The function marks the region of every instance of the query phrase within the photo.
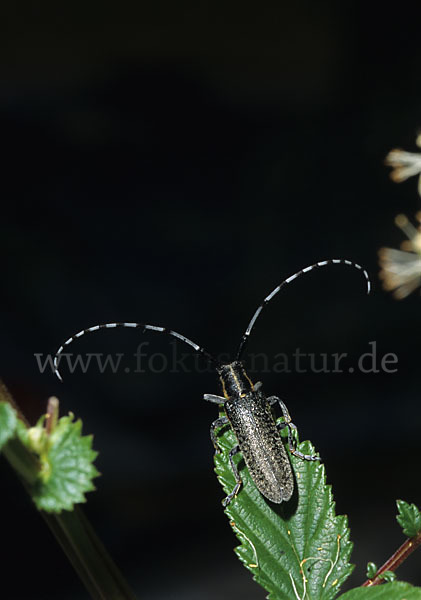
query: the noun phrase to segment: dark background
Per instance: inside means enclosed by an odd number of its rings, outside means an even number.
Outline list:
[[[415,3],[400,2],[391,13],[380,2],[211,3],[195,2],[37,4],[26,2],[2,7],[0,126],[2,145],[0,243],[2,286],[0,318],[2,377],[32,421],[44,411],[47,397],[59,395],[63,413],[71,410],[83,419],[85,433],[94,432],[101,476],[85,510],[139,597],[150,599],[265,598],[231,551],[236,542],[220,505],[223,494],[214,476],[209,429],[217,408],[202,401],[203,392],[219,393],[217,378],[211,373],[70,373],[63,368],[64,385],[50,373],[40,374],[33,353],[53,353],[63,340],[82,328],[108,321],[144,321],[177,329],[214,353],[233,352],[257,304],[281,280],[311,262],[342,256],[364,264],[373,278],[374,294],[366,298],[361,274],[345,267],[330,267],[302,278],[281,294],[262,317],[250,342],[249,352],[347,352],[354,361],[376,340],[378,355],[394,352],[399,358],[398,373],[264,374],[265,390],[285,398],[303,439],[311,438],[324,459],[339,513],[348,513],[355,547],[353,560],[357,565],[349,585],[362,583],[368,559],[380,565],[404,539],[394,517],[396,497],[421,505],[419,473],[419,322],[421,307],[418,292],[400,303],[381,290],[377,277],[377,249],[385,244],[397,247],[403,237],[392,222],[398,211],[411,215],[418,209],[415,179],[399,186],[390,183],[383,158],[394,145],[415,151],[414,138],[421,122],[420,35]],[[8,599],[85,599],[89,597],[6,464],[1,462],[1,584],[12,586]],[[165,336],[144,336],[129,330],[91,335],[74,345],[73,352],[125,352],[130,359],[140,341],[150,341],[148,352],[173,353]],[[421,586],[420,557],[414,554],[397,574]]]

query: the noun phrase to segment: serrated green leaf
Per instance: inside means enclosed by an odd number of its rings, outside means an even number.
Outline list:
[[[393,582],[374,586],[366,587],[360,587],[350,590],[341,596],[336,600],[421,600],[421,588],[411,586],[410,584],[403,582]]]
[[[268,502],[258,491],[241,459],[239,467],[244,487],[225,510],[233,529],[241,543],[235,550],[239,558],[252,573],[255,580],[269,592],[268,598],[272,600],[332,600],[337,593],[341,585],[354,569],[348,559],[352,550],[346,516],[337,516],[330,486],[326,485],[324,466],[318,462],[308,462],[290,455],[296,482],[294,494],[289,502],[278,505]],[[215,471],[226,493],[231,492],[235,484],[228,457],[229,450],[237,443],[232,431],[228,427],[218,436],[218,442],[223,451],[215,456]],[[309,441],[298,444],[298,449],[305,454],[316,453]]]
[[[372,579],[376,576],[378,569],[375,563],[371,562],[370,561],[367,565],[366,575],[368,579]]]
[[[34,428],[27,430],[23,429],[19,430],[20,439],[33,451],[39,454],[41,465],[40,475],[32,491],[33,500],[39,509],[49,512],[59,513],[63,510],[71,510],[75,504],[85,502],[85,493],[95,489],[92,480],[100,474],[92,463],[98,454],[92,448],[92,436],[82,436],[81,432],[82,426],[81,420],[73,422],[73,415],[60,418],[54,430],[49,436],[44,435],[45,429],[38,436],[37,429],[43,427],[41,422]]]
[[[12,406],[7,402],[0,402],[0,449],[14,436],[16,428],[17,421],[17,417],[16,412]]]
[[[396,518],[398,522],[402,528],[405,535],[409,537],[413,537],[417,535],[421,530],[421,515],[419,510],[415,504],[410,504],[402,500],[398,500],[396,501],[399,513]]]

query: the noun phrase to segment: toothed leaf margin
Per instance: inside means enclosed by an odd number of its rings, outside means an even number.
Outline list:
[[[333,600],[341,585],[354,569],[348,560],[352,550],[346,516],[337,516],[330,486],[326,484],[325,469],[321,463],[302,460],[290,455],[295,478],[295,493],[288,503],[277,505],[270,503],[259,493],[240,456],[238,462],[243,485],[238,495],[225,510],[233,529],[241,543],[235,550],[236,554],[260,585],[266,589],[270,600],[296,600],[304,597],[308,600]],[[232,491],[235,482],[228,459],[229,450],[237,443],[233,432],[227,427],[220,431],[218,442],[223,452],[215,456],[215,471],[226,494]],[[315,450],[309,441],[298,444],[298,449],[305,454],[315,454]]]

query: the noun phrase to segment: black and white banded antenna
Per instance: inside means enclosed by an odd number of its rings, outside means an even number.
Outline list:
[[[333,264],[343,264],[354,267],[362,272],[365,278],[367,287],[367,294],[370,294],[371,288],[371,284],[369,276],[366,270],[359,264],[349,260],[343,259],[330,259],[315,263],[305,268],[298,271],[280,283],[263,301],[258,307],[253,316],[246,330],[241,339],[235,360],[240,360],[246,347],[250,334],[254,327],[256,321],[263,309],[278,293],[282,288],[302,275],[315,269],[327,266]]]
[[[99,324],[80,331],[66,340],[58,349],[55,355],[53,363],[54,365],[54,371],[59,380],[63,382],[63,380],[59,371],[59,365],[60,357],[63,352],[72,342],[86,334],[92,333],[101,329],[128,328],[143,329],[142,334],[146,331],[152,331],[165,334],[182,341],[191,347],[218,367],[219,363],[218,360],[203,348],[191,340],[175,331],[167,328],[153,325],[134,322],[114,322],[112,323]]]

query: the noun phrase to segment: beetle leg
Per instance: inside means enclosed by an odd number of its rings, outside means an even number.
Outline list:
[[[213,403],[220,404],[224,404],[226,400],[224,397],[212,394],[204,394],[204,400],[209,401]]]
[[[229,423],[229,421],[227,417],[226,416],[222,416],[215,420],[211,425],[210,432],[210,436],[215,449],[215,453],[220,453],[221,451],[218,445],[216,436],[215,431],[218,428]]]
[[[278,402],[281,408],[284,419],[284,423],[281,423],[278,427],[280,430],[286,427],[288,428],[288,443],[291,454],[295,455],[303,460],[313,461],[320,460],[320,457],[313,455],[307,455],[302,453],[296,449],[296,444],[293,438],[292,434],[292,430],[298,431],[296,427],[292,422],[289,412],[284,402],[279,398],[275,396],[268,397],[269,404],[272,405]]]
[[[292,454],[303,460],[312,461],[319,461],[321,460],[319,456],[315,455],[307,455],[302,453],[294,448],[291,448],[291,446],[290,446],[290,450]]]
[[[222,503],[225,508],[238,493],[242,485],[242,481],[236,465],[233,460],[233,456],[239,452],[239,444],[230,450],[229,457],[231,467],[235,478],[236,484],[233,490],[222,502]]]
[[[270,406],[272,406],[277,403],[281,401],[280,400],[277,396],[269,396],[267,399],[268,402]]]

